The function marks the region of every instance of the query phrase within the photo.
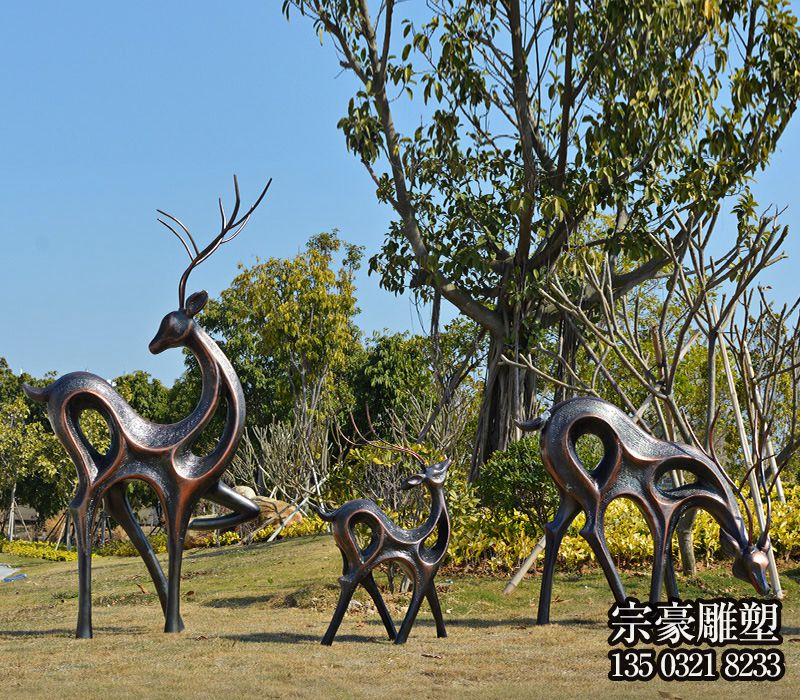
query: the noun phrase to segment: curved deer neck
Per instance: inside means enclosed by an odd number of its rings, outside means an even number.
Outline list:
[[[428,490],[431,498],[431,511],[425,522],[414,531],[417,537],[422,540],[426,539],[438,526],[441,540],[442,530],[440,526],[440,521],[444,520],[445,529],[449,529],[449,521],[443,487],[436,487],[425,484]]]
[[[244,425],[244,399],[241,385],[231,363],[211,337],[195,322],[184,346],[193,354],[199,365],[202,381],[202,388],[199,400],[194,410],[181,423],[185,430],[187,440],[197,436],[212,418],[218,406],[223,390],[227,393],[229,407],[225,433],[231,420]]]
[[[751,544],[747,527],[736,502],[735,498],[729,489],[725,488],[724,492],[727,497],[728,504],[724,504],[715,500],[702,506],[711,514],[725,532],[737,542],[743,551]]]

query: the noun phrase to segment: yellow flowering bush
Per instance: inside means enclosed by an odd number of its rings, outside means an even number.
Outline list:
[[[21,540],[10,541],[3,539],[0,542],[0,552],[21,556],[33,558],[37,558],[54,561],[72,561],[77,559],[77,553],[74,551],[68,551],[63,548],[56,549],[54,544],[47,542],[36,542]]]
[[[278,539],[320,534],[327,531],[327,524],[322,519],[315,515],[309,515],[300,520],[295,520],[289,523],[279,534]],[[278,524],[268,526],[263,529],[256,532],[253,538],[252,542],[260,542],[268,540],[278,527]]]

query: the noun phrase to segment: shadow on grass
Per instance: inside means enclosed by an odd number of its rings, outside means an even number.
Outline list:
[[[66,637],[75,638],[75,628],[56,628],[58,629],[40,630],[0,630],[0,639],[10,639],[22,637]],[[117,634],[137,632],[141,631],[141,628],[106,627],[95,627],[93,629],[94,636],[105,634]]]
[[[184,560],[197,560],[207,558],[213,558],[219,556],[229,555],[233,553],[254,555],[259,552],[271,549],[289,540],[282,539],[271,542],[262,541],[245,545],[238,545],[206,548],[202,547],[194,548],[185,551]],[[310,543],[322,538],[332,538],[329,533],[314,534],[296,537],[291,538],[291,541],[301,543]]]
[[[220,638],[247,643],[266,643],[289,644],[321,643],[322,634],[315,634],[291,632],[254,632],[256,633],[224,635]],[[521,620],[455,619],[446,621],[447,629],[504,627],[519,629],[532,629],[536,627],[535,623],[523,624]],[[380,621],[370,621],[360,623],[374,629],[365,630],[361,635],[347,632],[337,634],[334,643],[366,643],[391,642],[382,627]],[[556,621],[555,625],[574,625],[602,629],[603,625],[596,622],[576,619]],[[435,628],[434,620],[424,619],[416,622],[411,632],[412,637],[416,628]]]
[[[322,634],[316,635],[305,633],[283,632],[258,632],[249,634],[225,635],[220,638],[247,643],[271,643],[290,644],[321,643]],[[390,642],[386,634],[378,635],[376,630],[376,635],[361,635],[349,633],[338,634],[333,642],[374,643],[382,641]]]
[[[598,622],[593,620],[589,620],[577,618],[567,618],[565,619],[561,619],[551,620],[549,624],[560,626],[578,626],[586,628],[604,629],[604,630],[608,629],[607,624]]]
[[[533,629],[539,626],[532,617],[516,617],[511,619],[454,618],[445,620],[447,627],[482,628],[489,628],[504,627],[518,629]],[[573,618],[551,620],[550,625],[565,626],[578,626],[586,628],[606,629],[605,625],[593,620]],[[434,622],[431,618],[416,621],[415,626],[434,626]]]
[[[236,608],[247,607],[262,604],[269,605],[282,596],[275,594],[264,594],[266,595],[246,596],[236,596],[216,598],[202,604],[206,607],[217,608]]]

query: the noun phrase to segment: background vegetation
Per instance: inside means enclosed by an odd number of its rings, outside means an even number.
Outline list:
[[[778,495],[796,482],[800,439],[800,340],[797,304],[778,305],[768,294],[766,270],[782,259],[787,232],[776,212],[755,203],[749,184],[774,152],[800,96],[800,38],[796,19],[785,2],[653,3],[621,0],[597,4],[479,0],[433,0],[409,13],[411,3],[323,0],[284,0],[286,16],[306,18],[357,86],[339,125],[346,145],[376,184],[375,196],[398,215],[369,266],[387,290],[429,302],[430,321],[424,334],[361,334],[355,323],[358,307],[354,276],[364,253],[334,231],[317,234],[294,259],[268,258],[245,268],[198,319],[218,340],[242,379],[248,407],[247,432],[228,478],[262,496],[281,498],[303,512],[360,495],[374,498],[407,523],[423,516],[424,493],[400,494],[397,485],[412,465],[361,440],[356,427],[385,441],[412,447],[432,461],[446,455],[453,460],[448,487],[455,525],[452,560],[474,567],[509,568],[531,548],[554,509],[554,496],[533,441],[522,441],[516,422],[576,393],[603,397],[624,408],[645,430],[660,438],[681,440],[717,455],[734,478],[762,474],[761,490],[781,472]],[[16,377],[4,362],[0,366],[0,499],[9,513],[17,502],[34,506],[42,522],[64,510],[75,478],[39,407],[21,398],[20,382],[47,383],[52,377]],[[113,383],[134,408],[152,420],[169,423],[189,413],[201,389],[191,356],[183,375],[169,388],[140,371],[116,378]],[[109,432],[98,415],[83,416],[85,434],[102,450]],[[638,562],[643,550],[634,535],[614,546],[619,559]],[[621,504],[613,516],[627,533],[641,531],[628,504]],[[701,520],[695,543],[703,557],[714,555],[711,534]],[[692,514],[681,529],[685,564],[691,556]],[[460,315],[450,324],[441,323],[442,303],[452,303]],[[153,502],[148,489],[137,485],[131,495],[137,505]],[[731,231],[715,231],[725,208],[735,216]],[[221,428],[221,414],[197,447],[201,451]],[[583,463],[592,469],[600,454],[587,443]],[[563,557],[577,564],[586,559],[577,545]],[[787,531],[779,540],[785,554],[795,549]],[[786,520],[792,522],[792,500],[786,497]]]

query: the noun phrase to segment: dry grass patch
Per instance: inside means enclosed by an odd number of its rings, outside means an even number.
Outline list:
[[[684,683],[611,683],[608,679],[606,612],[612,598],[601,574],[592,571],[583,576],[563,575],[556,578],[552,616],[556,624],[540,628],[533,624],[538,578],[529,578],[513,597],[502,596],[503,580],[440,574],[440,596],[450,637],[438,641],[432,619],[425,606],[406,646],[390,645],[368,596],[359,594],[331,649],[319,645],[338,595],[339,555],[330,537],[313,537],[273,544],[194,551],[185,556],[183,590],[184,634],[163,635],[161,611],[142,563],[135,559],[97,558],[94,563],[94,640],[73,640],[77,604],[75,564],[2,557],[23,568],[29,579],[0,587],[0,657],[3,663],[3,690],[16,697],[288,698],[377,696],[487,698],[663,698],[796,697],[800,650],[797,570],[785,572],[784,628],[787,675],[778,684]],[[749,593],[723,569],[712,569],[681,588],[687,598]],[[632,593],[644,598],[650,578],[642,573],[625,577]],[[401,618],[408,595],[386,595],[396,619]]]

